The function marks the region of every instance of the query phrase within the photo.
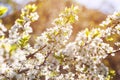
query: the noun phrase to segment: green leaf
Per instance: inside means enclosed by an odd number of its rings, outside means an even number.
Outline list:
[[[110,76],[114,76],[115,75],[115,71],[114,70],[110,70],[109,73]]]
[[[90,34],[90,32],[88,28],[86,28],[85,31],[86,36],[88,37]]]
[[[54,56],[60,63],[61,65],[64,59],[64,56],[61,52],[60,55],[57,55],[57,53],[55,53]]]
[[[0,6],[0,16],[1,16],[6,13],[8,9],[6,7]]]
[[[10,57],[12,55],[13,51],[15,51],[17,48],[18,47],[17,44],[12,44],[14,45],[11,45],[10,49],[9,53],[10,51]]]
[[[114,40],[111,36],[107,36],[109,37],[106,37],[106,41],[113,41]]]
[[[100,32],[97,30],[93,33],[93,37],[91,38],[100,37],[101,36]]]
[[[59,34],[59,31],[54,31],[54,34],[55,36]]]
[[[54,77],[58,74],[56,73],[58,72],[52,71],[49,76],[52,77]]]
[[[30,35],[25,36],[27,35],[23,36],[23,38],[22,38],[18,41],[18,45],[22,48],[27,45],[28,42],[30,38]]]
[[[33,12],[37,9],[37,5],[36,7],[34,3],[33,5],[27,5],[26,8],[27,9],[31,12]]]
[[[113,70],[109,70],[109,73],[105,80],[111,80],[111,77],[112,79],[115,75],[115,71]]]
[[[22,25],[24,22],[24,20],[22,19],[18,19],[16,20],[17,22],[18,23]]]
[[[6,37],[4,35],[2,36],[0,36],[0,40],[2,40]]]

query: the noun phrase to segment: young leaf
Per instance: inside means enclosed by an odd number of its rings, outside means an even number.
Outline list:
[[[0,6],[0,16],[1,16],[6,13],[8,9],[6,7]]]

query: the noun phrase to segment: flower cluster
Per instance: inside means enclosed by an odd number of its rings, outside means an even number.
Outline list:
[[[35,80],[33,79],[40,80],[107,80],[111,79],[111,78],[115,71],[111,71],[108,67],[103,64],[102,60],[106,58],[108,55],[112,55],[113,54],[120,49],[114,49],[114,47],[110,46],[111,45],[105,42],[108,41],[113,41],[113,39],[111,35],[115,34],[120,35],[120,26],[119,22],[120,18],[120,13],[116,13],[109,17],[101,25],[105,27],[106,26],[111,25],[111,27],[108,27],[104,29],[99,28],[91,29],[93,30],[86,29],[78,33],[77,37],[76,37],[75,41],[71,42],[68,42],[69,39],[72,33],[72,25],[70,25],[76,21],[74,20],[78,20],[77,11],[78,13],[78,7],[71,6],[70,8],[66,8],[59,16],[59,17],[54,20],[53,23],[54,27],[48,29],[39,36],[36,37],[34,45],[31,45],[29,41],[30,41],[32,31],[33,31],[31,27],[30,28],[30,23],[36,21],[39,17],[35,11],[37,7],[34,5],[27,5],[26,7],[22,9],[22,12],[20,18],[16,20],[14,25],[12,26],[10,30],[7,30],[4,26],[4,25],[0,23],[0,80],[31,80]],[[115,45],[119,46],[120,42],[116,42]],[[7,36],[6,32],[8,32]]]
[[[114,40],[114,36],[111,35],[116,35],[120,36],[120,22],[119,24],[120,17],[119,12],[116,12],[112,15],[108,16],[108,18],[99,25],[102,27],[98,28],[95,28],[91,30],[90,30],[87,28],[84,30],[78,33],[78,34],[74,42],[71,42],[65,46],[67,47],[60,52],[64,53],[64,56],[67,56],[63,59],[69,60],[64,63],[64,66],[66,66],[70,67],[66,69],[69,71],[71,71],[71,68],[74,67],[74,71],[73,75],[74,75],[71,79],[77,76],[76,80],[77,79],[84,80],[110,80],[114,74],[114,71],[109,69],[108,67],[103,64],[102,60],[106,58],[109,55],[115,56],[115,52],[119,51],[120,42],[119,41],[113,44],[118,46],[118,49],[115,48],[106,42],[112,42]],[[70,62],[72,62],[73,63],[68,63]],[[69,66],[73,65],[72,66],[72,67]],[[65,79],[67,79],[66,76]]]

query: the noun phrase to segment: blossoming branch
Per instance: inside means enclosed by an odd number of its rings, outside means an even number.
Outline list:
[[[49,28],[44,32],[35,38],[35,42],[33,46],[30,43],[31,33],[33,32],[32,28],[30,26],[31,22],[32,22],[36,21],[39,17],[37,13],[34,11],[38,8],[34,5],[27,5],[26,7],[21,10],[21,14],[19,19],[16,20],[14,25],[12,26],[10,30],[6,30],[8,29],[1,23],[0,24],[0,80],[35,80],[33,79],[40,80],[110,80],[113,76],[115,73],[115,71],[109,69],[102,61],[104,59],[108,56],[111,55],[115,55],[115,52],[119,51],[120,49],[116,49],[112,46],[109,44],[105,42],[108,41],[113,41],[113,37],[112,36],[110,36],[115,34],[120,35],[120,14],[119,12],[115,13],[107,18],[107,19],[99,25],[102,27],[91,29],[91,30],[87,28],[84,30],[79,32],[75,40],[76,41],[70,42],[68,41],[72,33],[72,28],[73,28],[71,24],[75,22],[78,18],[77,14],[79,9],[78,8],[78,7],[71,6],[70,8],[65,8],[65,9],[53,22],[54,27],[50,28]],[[4,12],[2,13],[1,14],[1,15],[5,12],[6,8],[0,8],[0,10]],[[119,46],[120,46],[120,42],[115,42],[114,45]],[[6,32],[8,32],[8,36],[7,37]]]

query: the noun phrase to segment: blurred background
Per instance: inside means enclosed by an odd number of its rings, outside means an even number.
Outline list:
[[[54,19],[58,17],[59,13],[66,7],[70,7],[72,5],[78,6],[79,7],[79,11],[78,16],[79,16],[79,20],[74,23],[73,26],[73,34],[70,39],[70,41],[73,41],[75,38],[77,33],[82,30],[86,28],[86,27],[90,29],[99,26],[100,23],[105,19],[107,15],[111,14],[116,11],[120,11],[120,0],[0,0],[0,6],[6,6],[8,9],[7,13],[0,17],[0,20],[1,18],[3,24],[9,29],[13,25],[15,21],[20,15],[20,9],[24,7],[27,4],[36,4],[38,8],[37,11],[40,17],[39,16],[39,20],[31,24],[31,25],[33,28],[33,35],[32,33],[33,38],[41,33],[46,30],[46,28],[54,26],[51,24]],[[114,69],[116,71],[116,75],[113,80],[120,80],[120,52],[118,52],[114,57],[112,56],[108,56],[103,62],[112,69]],[[31,39],[31,43],[35,42],[33,41],[35,40]]]

